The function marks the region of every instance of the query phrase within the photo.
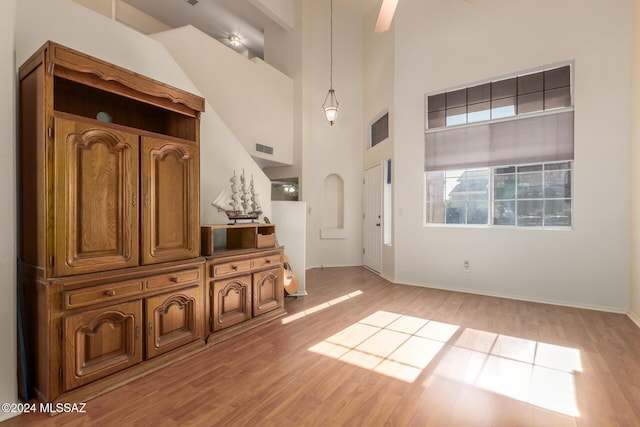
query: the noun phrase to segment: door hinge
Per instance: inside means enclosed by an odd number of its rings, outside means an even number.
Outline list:
[[[209,320],[209,324],[211,329],[213,329],[213,319],[210,315]]]
[[[52,269],[54,266],[54,256],[50,256],[49,259],[49,265]]]
[[[213,297],[213,288],[210,288],[209,292],[209,296],[212,297]]]
[[[63,372],[62,368],[59,368],[59,376],[58,374],[59,383],[62,384],[63,380]]]
[[[136,325],[135,328],[135,339],[138,340],[140,339],[140,329],[141,331],[140,325]]]
[[[47,130],[48,138],[53,138],[53,128],[51,125]]]
[[[365,249],[363,246],[362,251],[363,256],[365,253]]]

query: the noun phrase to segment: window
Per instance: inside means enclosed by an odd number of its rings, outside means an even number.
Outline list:
[[[572,183],[571,176],[574,145],[570,66],[566,66],[545,70],[433,95],[427,97],[427,128],[425,138],[425,221],[429,224],[446,224],[533,227],[572,227]]]
[[[387,159],[384,173],[383,202],[383,243],[386,245],[392,245],[392,171],[392,164],[391,159]]]
[[[493,225],[532,226],[544,227],[571,226],[571,162],[493,168]]]
[[[436,171],[427,173],[427,222],[445,224],[488,224],[489,197],[489,169],[479,169]]]
[[[571,162],[548,163],[486,168],[425,172],[426,190],[426,222],[432,224],[467,224],[528,227],[570,227],[572,222],[571,177]]]
[[[370,127],[370,147],[373,147],[384,140],[388,138],[389,134],[389,116],[388,111],[375,121]]]

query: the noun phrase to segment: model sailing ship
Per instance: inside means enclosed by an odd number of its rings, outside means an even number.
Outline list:
[[[228,188],[223,189],[219,196],[213,201],[212,205],[220,211],[224,211],[228,218],[235,223],[239,220],[251,220],[253,223],[262,213],[262,209],[258,201],[254,186],[253,175],[251,178],[248,188],[247,188],[244,170],[240,176],[240,182],[238,186],[238,179],[234,169],[234,175],[229,179],[230,184]]]

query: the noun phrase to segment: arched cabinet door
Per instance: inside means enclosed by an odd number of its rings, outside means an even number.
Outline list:
[[[221,281],[212,282],[211,301],[210,303],[213,308],[212,325],[212,330],[215,332],[245,321],[252,317],[251,300],[251,288],[252,278],[250,274]]]
[[[63,368],[64,389],[69,390],[114,373],[138,363],[142,360],[142,339],[141,335],[142,313],[142,300],[137,300],[67,316],[63,320],[64,351]]]
[[[283,302],[283,292],[282,269],[271,269],[253,274],[253,316],[258,316],[282,306]]]
[[[150,264],[191,258],[199,256],[200,239],[199,228],[199,153],[196,144],[146,137],[142,137],[142,251],[142,264]]]
[[[55,233],[48,233],[50,240],[47,246],[53,248],[49,267],[53,267],[55,277],[129,267],[138,265],[139,257],[138,235],[139,231],[138,182],[139,139],[137,135],[91,123],[60,118],[56,118],[54,124],[55,133],[54,146],[55,173],[51,178],[54,183],[54,221]]]
[[[146,355],[147,359],[154,357],[201,338],[203,333],[202,322],[203,307],[201,305],[202,298],[201,294],[202,290],[197,286],[166,294],[150,297],[145,300],[146,314]]]

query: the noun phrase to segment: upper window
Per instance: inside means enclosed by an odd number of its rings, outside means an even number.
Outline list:
[[[427,128],[432,129],[511,117],[523,114],[533,113],[571,106],[571,88],[570,65],[518,76],[427,96]]]
[[[389,113],[387,112],[375,121],[370,127],[370,147],[373,147],[384,140],[388,138],[389,134]]]
[[[427,97],[427,127],[425,138],[425,222],[432,224],[479,224],[499,226],[543,227],[570,227],[572,223],[572,193],[571,176],[574,145],[570,66],[568,65],[433,95]]]

